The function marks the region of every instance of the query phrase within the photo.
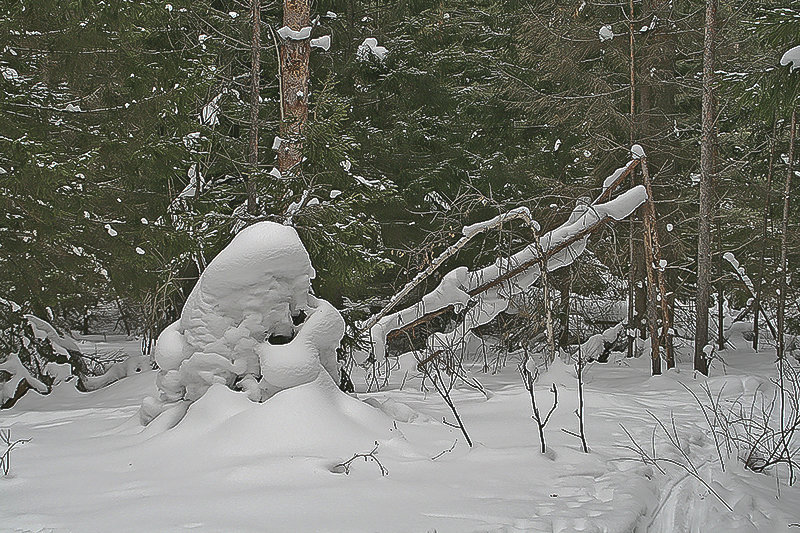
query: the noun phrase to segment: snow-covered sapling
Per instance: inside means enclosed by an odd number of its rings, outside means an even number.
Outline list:
[[[418,369],[423,372],[424,377],[431,382],[434,388],[450,409],[456,421],[455,425],[443,419],[444,424],[460,429],[470,448],[473,444],[462,419],[451,396],[452,391],[456,383],[460,379],[466,384],[483,392],[483,388],[477,381],[469,379],[464,373],[462,357],[458,357],[458,350],[451,349],[439,350],[422,360],[418,351],[414,351]]]
[[[578,407],[575,411],[575,414],[578,419],[579,425],[579,429],[578,433],[562,428],[562,431],[568,434],[580,439],[583,453],[589,453],[589,449],[587,443],[585,433],[584,389],[583,374],[585,362],[580,344],[578,347],[575,366],[578,386]]]
[[[531,401],[532,413],[532,419],[536,422],[540,441],[540,449],[542,454],[546,453],[546,444],[544,430],[551,417],[558,405],[558,390],[555,383],[552,384],[551,391],[553,395],[553,403],[546,415],[543,418],[537,404],[535,389],[535,382],[539,374],[539,370],[535,365],[533,360],[529,356],[527,349],[525,349],[524,358],[519,367],[519,371],[525,387],[529,394]]]
[[[11,428],[0,429],[0,443],[5,449],[0,458],[0,469],[5,477],[10,473],[10,467],[11,451],[18,446],[30,442],[31,439],[21,439],[13,440],[11,434]]]

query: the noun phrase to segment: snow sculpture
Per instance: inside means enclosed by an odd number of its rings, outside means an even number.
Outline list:
[[[146,424],[170,406],[187,404],[200,399],[212,385],[220,384],[232,389],[244,391],[251,400],[261,402],[286,389],[318,381],[333,382],[337,375],[336,349],[344,333],[344,321],[334,306],[309,294],[310,284],[315,275],[307,252],[293,228],[270,222],[262,222],[243,229],[233,240],[207,267],[188,298],[179,320],[167,327],[159,336],[154,355],[160,369],[157,379],[159,398],[146,398],[141,409],[141,421]]]

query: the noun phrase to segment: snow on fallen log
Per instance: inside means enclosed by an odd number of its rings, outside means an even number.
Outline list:
[[[579,346],[578,354],[586,361],[596,361],[605,362],[624,329],[624,324],[621,322],[616,325],[609,328],[600,333],[591,336],[583,343]]]
[[[493,264],[472,272],[465,267],[459,267],[445,274],[437,288],[424,296],[417,304],[383,317],[370,327],[369,332],[374,358],[379,362],[385,358],[387,336],[392,332],[410,327],[431,316],[449,309],[459,312],[466,310],[462,326],[449,333],[436,333],[428,339],[428,348],[434,351],[448,348],[457,349],[460,343],[466,342],[466,332],[489,322],[508,307],[511,297],[525,291],[537,281],[541,274],[541,264],[546,261],[548,272],[571,264],[585,249],[589,235],[611,220],[623,220],[645,202],[647,195],[644,186],[637,186],[610,201],[588,205],[580,202],[565,223],[541,237],[540,241],[543,257],[538,254],[536,244],[531,244],[508,258],[501,258]],[[633,169],[636,163],[631,161],[612,181],[618,184]],[[610,181],[599,198],[607,198],[612,192]],[[362,353],[360,359],[366,360],[369,355]]]

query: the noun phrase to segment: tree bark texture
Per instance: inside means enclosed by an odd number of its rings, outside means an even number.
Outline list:
[[[777,119],[773,123],[772,136],[770,140],[770,153],[767,174],[766,192],[763,216],[762,241],[759,259],[759,271],[754,302],[753,345],[753,350],[758,351],[759,347],[759,340],[760,332],[759,317],[762,311],[762,289],[764,274],[765,257],[768,237],[768,229],[772,183],[772,177],[777,139]]]
[[[280,130],[283,141],[278,151],[278,169],[281,173],[290,172],[303,160],[303,135],[308,116],[310,39],[297,40],[289,38],[283,41],[280,52],[281,101],[283,121]],[[310,0],[284,0],[283,24],[296,32],[311,26],[310,13]]]
[[[787,239],[788,235],[788,223],[792,177],[794,170],[794,148],[796,132],[797,111],[792,110],[789,144],[789,159],[788,168],[783,195],[783,213],[781,227],[780,262],[779,282],[780,292],[778,296],[777,325],[778,334],[777,345],[777,353],[778,359],[783,359],[785,352],[785,341],[784,337],[785,323],[786,293],[788,289]]]
[[[261,4],[260,0],[251,0],[251,21],[252,25],[251,42],[251,80],[250,103],[250,122],[248,160],[250,171],[246,184],[247,196],[247,211],[251,216],[258,213],[256,180],[258,175],[259,143],[260,80],[260,71],[261,61],[260,50],[261,46],[260,31],[261,22],[260,18]]]
[[[714,99],[714,72],[715,24],[717,8],[717,0],[706,0],[705,29],[703,61],[702,127],[701,144],[701,169],[699,209],[697,285],[696,300],[696,316],[694,369],[704,374],[708,375],[708,360],[704,349],[708,343],[708,329],[711,259],[711,221],[713,198],[715,123],[716,117]]]

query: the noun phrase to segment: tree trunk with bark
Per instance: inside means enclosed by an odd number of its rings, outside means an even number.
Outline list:
[[[289,37],[283,41],[280,51],[281,109],[282,122],[279,135],[283,140],[278,150],[278,169],[281,173],[288,172],[297,172],[296,166],[303,160],[303,134],[308,117],[310,38],[300,39]],[[283,25],[296,33],[311,27],[309,0],[284,0]]]
[[[794,146],[796,134],[797,111],[793,109],[791,119],[789,143],[789,160],[783,195],[783,213],[781,227],[780,262],[779,271],[779,288],[777,318],[777,354],[779,361],[785,357],[785,319],[786,293],[788,289],[788,273],[787,250],[788,224],[790,201],[790,194],[792,178],[794,171]]]
[[[634,322],[635,316],[634,310],[635,298],[634,229],[633,217],[632,213],[629,223],[628,243],[629,247],[629,260],[627,305],[627,357],[632,358],[634,354],[634,337],[630,334],[635,328]],[[634,143],[635,133],[635,109],[636,87],[635,83],[634,22],[634,0],[629,0],[628,26],[629,32],[629,74],[630,78],[629,121],[629,143],[631,147]],[[631,186],[635,186],[635,173],[631,171]]]
[[[569,347],[569,325],[570,303],[571,277],[570,266],[563,268],[561,287],[560,285],[559,318],[560,328],[558,345],[563,349]]]
[[[765,258],[768,235],[768,225],[769,219],[773,169],[774,163],[775,149],[777,142],[777,120],[773,120],[773,127],[772,136],[770,142],[770,152],[767,173],[766,195],[765,200],[763,217],[762,240],[759,261],[759,271],[753,310],[754,314],[753,333],[753,349],[758,352],[759,344],[759,317],[762,311],[762,289],[764,273]]]
[[[250,124],[248,153],[249,175],[246,183],[247,197],[247,214],[254,215],[258,213],[256,180],[258,176],[259,132],[260,90],[260,75],[261,61],[260,50],[261,46],[260,31],[261,22],[260,18],[261,6],[260,0],[251,0],[251,21],[252,25],[251,36],[251,81],[250,104]]]
[[[701,146],[701,167],[698,242],[698,258],[694,369],[704,374],[708,375],[708,360],[704,349],[708,343],[708,332],[711,256],[711,220],[713,200],[715,125],[716,118],[714,96],[714,65],[717,0],[706,0],[705,29],[703,61],[702,127]]]

